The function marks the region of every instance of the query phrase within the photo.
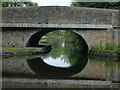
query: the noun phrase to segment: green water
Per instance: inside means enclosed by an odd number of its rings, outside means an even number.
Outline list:
[[[68,67],[74,65],[76,62],[77,64],[78,59],[79,61],[81,57],[82,57],[84,48],[85,48],[84,46],[84,42],[80,39],[78,35],[70,31],[66,31],[62,30],[64,31],[57,31],[51,32],[44,36],[43,37],[42,39],[41,39],[39,44],[43,44],[47,45],[48,44],[52,45],[52,51],[48,54],[42,57],[41,57],[44,61],[45,62],[53,66],[62,67]]]

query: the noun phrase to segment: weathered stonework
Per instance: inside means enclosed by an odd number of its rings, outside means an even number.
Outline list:
[[[108,30],[81,30],[77,31],[76,29],[75,33],[76,31],[79,35],[83,36],[83,37],[86,41],[89,47],[93,46],[97,46],[104,47],[107,41],[106,40],[106,36],[107,38],[106,31]]]
[[[81,29],[71,29],[83,37],[86,41],[89,47],[97,45],[98,46],[105,46],[106,43],[114,43],[118,44],[120,39],[119,35],[120,31],[119,18],[119,10],[114,10],[100,9],[88,8],[70,7],[52,6],[47,6],[49,7],[42,6],[44,7],[32,7],[14,8],[2,8],[4,9],[0,10],[0,14],[2,11],[2,22],[0,22],[1,23],[24,23],[51,24],[87,24],[106,25],[112,25],[113,27],[114,28],[104,29]],[[31,36],[35,33],[41,31],[42,28],[20,28],[16,27],[10,28],[11,27],[7,28],[4,27],[0,33],[2,33],[2,44],[3,46],[7,46],[24,47],[26,46],[26,44]],[[61,28],[58,29],[61,30]]]
[[[26,47],[26,44],[30,37],[35,33],[41,30],[35,29],[29,29],[31,28],[27,29],[15,28],[4,28],[4,31],[2,33],[2,38],[3,36],[2,40],[2,44],[3,46],[7,46],[14,47],[12,46],[17,47]]]
[[[16,8],[3,8],[2,11],[2,23],[33,23],[39,23],[60,24],[109,24],[116,23],[117,20],[118,22],[118,10],[113,10],[101,9],[87,8],[71,7],[52,6],[47,6],[49,7],[44,6],[42,7],[32,7]],[[114,17],[114,21],[113,19]]]

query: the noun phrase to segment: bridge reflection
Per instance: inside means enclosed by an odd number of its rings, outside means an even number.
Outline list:
[[[37,76],[45,78],[66,78],[70,77],[70,76],[75,74],[81,71],[85,66],[87,62],[87,57],[85,58],[80,58],[83,59],[83,61],[79,60],[78,59],[77,63],[72,66],[65,68],[61,67],[63,68],[59,67],[56,67],[49,65],[48,64],[43,61],[45,60],[43,60],[39,57],[40,58],[28,59],[27,62],[29,66],[37,75]]]

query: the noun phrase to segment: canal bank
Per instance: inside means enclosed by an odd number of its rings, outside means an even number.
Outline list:
[[[96,50],[94,51],[90,50],[89,52],[89,56],[92,57],[98,57],[96,56],[101,57],[105,57],[118,58],[120,57],[120,51],[116,51],[106,50]]]
[[[39,47],[30,47],[26,48],[28,47],[24,48],[20,48],[8,47],[4,47],[4,49],[1,48],[0,52],[0,56],[1,54],[3,58],[13,57],[16,56],[20,56],[33,55],[40,55],[38,54],[42,55],[43,53],[43,55],[50,52],[52,48],[51,45],[46,45],[43,47],[44,46],[37,48]],[[10,49],[7,49],[8,48]]]
[[[26,50],[28,49],[24,50],[8,50],[0,51],[0,53],[2,56],[3,57],[9,57],[18,56],[31,55],[37,55],[45,53],[46,51],[49,52],[50,52],[50,51],[52,48],[47,49],[43,48],[33,48],[31,49],[30,49]],[[105,57],[118,58],[120,57],[120,52],[118,51],[103,50],[102,50],[98,50],[94,51],[89,51],[89,56],[92,57]]]

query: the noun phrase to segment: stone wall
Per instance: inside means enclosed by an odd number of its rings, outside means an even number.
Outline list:
[[[3,29],[4,31],[2,33],[2,46],[18,47],[26,47],[26,45],[29,39],[32,35],[38,31],[40,31],[36,29],[32,29],[26,28],[28,29],[24,28],[25,29],[21,28],[5,28]]]
[[[3,8],[2,11],[2,22],[5,23],[31,23],[54,24],[114,24],[112,25],[116,24],[117,21],[118,23],[118,10],[113,10],[101,9],[87,8],[73,7],[69,7],[53,6],[47,6],[49,7],[44,6],[40,7],[40,6],[38,7],[32,7],[16,8]],[[113,19],[114,17],[114,21]]]
[[[75,30],[75,32],[82,36],[83,36],[83,37],[86,41],[87,42],[89,47],[93,46],[104,47],[105,47],[106,44],[111,43],[119,44],[120,42],[120,29],[109,29],[107,30]]]
[[[80,31],[76,30],[75,31],[75,32],[82,36],[86,41],[90,49],[91,46],[97,46],[104,47],[105,45],[107,40],[106,39],[107,34],[106,36],[107,32],[106,34],[107,30],[78,30]]]
[[[120,29],[118,28],[114,29],[108,29],[106,33],[106,42],[108,43],[112,43],[110,42],[118,44],[120,43]]]

